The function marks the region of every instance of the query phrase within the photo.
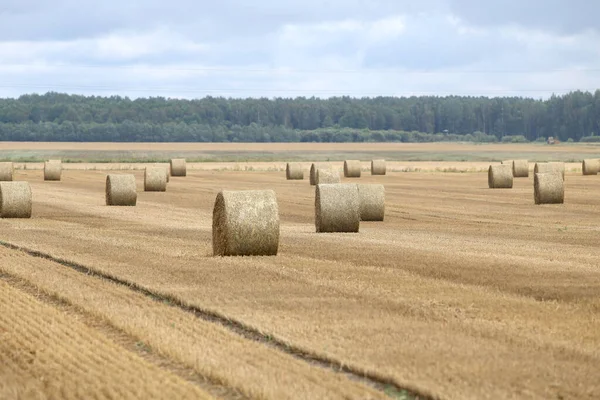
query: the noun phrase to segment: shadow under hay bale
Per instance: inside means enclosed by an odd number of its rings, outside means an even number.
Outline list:
[[[12,162],[0,162],[0,181],[13,181],[14,167]]]
[[[184,177],[187,175],[186,160],[184,159],[171,159],[170,162],[170,172],[171,176],[178,177]]]
[[[318,169],[332,169],[332,168],[329,164],[323,163],[313,163],[311,166],[309,176],[309,181],[310,185],[316,185],[316,173]]]
[[[559,172],[564,180],[565,174],[565,164],[562,162],[549,162],[545,163],[536,163],[534,167],[534,173],[546,173]]]
[[[536,205],[543,204],[564,204],[564,181],[559,172],[555,171],[547,173],[534,173],[534,201]]]
[[[28,182],[18,181],[12,182],[0,182],[0,217],[5,218],[30,218],[32,213],[32,194],[30,186]]]
[[[386,175],[386,161],[382,159],[378,159],[376,160],[372,160],[371,163],[371,175]]]
[[[317,185],[320,184],[329,184],[340,183],[341,181],[340,173],[336,170],[329,168],[323,169],[317,169],[315,181]]]
[[[582,163],[582,174],[585,175],[597,175],[600,170],[600,160],[598,159],[584,159]]]
[[[360,221],[383,221],[385,212],[385,190],[384,185],[378,184],[358,184],[359,199],[360,205]]]
[[[360,220],[360,204],[357,184],[316,184],[315,203],[315,222],[316,232],[322,233],[329,232],[345,232],[352,233],[359,232]]]
[[[297,163],[291,162],[293,163],[287,163],[286,168],[286,179],[289,180],[303,180],[304,178],[304,171],[301,163]]]
[[[361,162],[358,160],[345,160],[344,163],[344,177],[353,178],[357,178],[361,177]]]
[[[528,160],[514,160],[512,164],[513,176],[515,178],[525,178],[529,176],[529,164]]]
[[[493,189],[504,188],[513,188],[513,176],[512,165],[503,164],[501,165],[490,165],[488,172],[488,187]]]
[[[166,191],[168,176],[166,168],[160,167],[146,167],[144,175],[144,191],[155,191],[162,192]]]
[[[62,160],[49,160],[44,163],[44,181],[60,181],[62,173]]]
[[[279,216],[277,199],[274,190],[250,190],[246,191],[222,191],[217,195],[213,211],[212,239],[214,256],[268,256],[277,255],[279,242]]]
[[[132,174],[108,174],[106,179],[105,194],[106,206],[135,206],[137,201],[137,193],[135,176]]]

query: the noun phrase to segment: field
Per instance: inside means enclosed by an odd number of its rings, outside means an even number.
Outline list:
[[[1,398],[71,398],[90,397],[135,398],[386,399],[484,399],[489,398],[600,399],[600,246],[600,176],[582,176],[579,162],[567,165],[565,205],[534,206],[531,177],[516,180],[512,190],[488,190],[485,160],[453,161],[449,154],[484,153],[492,159],[517,158],[514,154],[530,154],[536,159],[578,160],[597,156],[600,146],[422,145],[355,147],[347,144],[297,145],[292,150],[321,159],[328,152],[351,158],[355,151],[377,155],[397,153],[385,176],[364,175],[353,182],[386,184],[386,221],[361,223],[359,234],[316,234],[314,223],[314,188],[304,181],[286,181],[282,161],[196,163],[188,166],[188,177],[172,177],[166,193],[143,192],[143,165],[135,162],[66,164],[61,182],[44,182],[39,163],[18,164],[14,180],[29,180],[33,193],[33,218],[0,220],[0,357],[0,394]],[[212,258],[212,206],[219,190],[268,189],[276,190],[281,222],[280,248],[277,257]],[[176,144],[60,144],[27,147],[3,143],[1,157],[6,151],[33,152],[91,151],[178,152],[189,148]],[[139,200],[136,207],[105,207],[104,180],[108,169],[136,174]],[[288,148],[247,144],[228,147],[227,152],[271,152],[283,160]],[[407,160],[403,152],[441,153],[443,161]],[[192,151],[217,151],[225,145],[200,145]]]

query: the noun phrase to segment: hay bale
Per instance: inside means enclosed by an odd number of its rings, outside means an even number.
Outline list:
[[[341,182],[340,173],[336,170],[329,168],[323,169],[317,169],[315,181],[317,185],[320,184],[333,184]]]
[[[61,160],[49,160],[44,163],[44,181],[60,181],[62,172],[62,164]]]
[[[0,181],[12,181],[13,179],[14,168],[12,162],[0,162]]]
[[[186,176],[187,171],[186,170],[186,160],[184,159],[171,159],[170,162],[170,172],[171,176]]]
[[[600,170],[600,160],[598,159],[584,159],[582,163],[582,174],[585,175],[597,175]]]
[[[166,178],[168,184],[170,181],[170,168],[168,165],[165,169],[166,173]]]
[[[376,160],[372,160],[371,163],[371,175],[386,175],[386,161],[382,159],[378,159]]]
[[[217,195],[213,211],[213,224],[212,228],[213,242],[213,255],[218,256],[264,256],[277,255],[279,240],[279,214],[276,196],[274,190],[249,190],[247,191],[222,191]]]
[[[5,218],[30,218],[32,211],[32,194],[29,182],[19,181],[13,182],[0,182],[0,217]]]
[[[286,168],[286,179],[289,180],[303,180],[304,178],[304,171],[301,163],[297,163],[293,162],[294,163],[287,163]]]
[[[347,177],[360,177],[361,175],[361,162],[358,160],[345,160],[344,163],[344,176]]]
[[[488,172],[488,184],[489,188],[513,188],[513,176],[512,165],[503,164],[501,165],[490,165]]]
[[[332,169],[330,165],[325,163],[313,163],[310,170],[309,179],[310,185],[316,185],[316,173],[318,169],[324,169],[328,168]]]
[[[108,174],[106,180],[105,195],[106,201],[106,205],[111,206],[135,206],[137,201],[137,193],[135,176],[132,174]]]
[[[166,191],[168,176],[166,168],[160,167],[146,167],[144,175],[144,191],[158,191],[162,192]]]
[[[358,188],[360,208],[360,221],[384,221],[385,205],[385,189],[383,185],[379,184],[358,184]]]
[[[534,167],[534,174],[537,173],[546,173],[557,172],[561,173],[561,174],[564,181],[565,170],[565,166],[563,162],[549,162],[547,163],[536,163]]]
[[[534,173],[534,198],[535,204],[560,204],[564,203],[564,180],[559,172],[553,171],[554,172],[542,173]]]
[[[360,223],[360,204],[358,188],[356,184],[341,184],[317,184],[315,198],[315,220],[316,232],[358,232]]]
[[[528,160],[514,160],[512,166],[513,173],[513,177],[518,178],[524,177],[528,177],[529,175],[529,165]]]

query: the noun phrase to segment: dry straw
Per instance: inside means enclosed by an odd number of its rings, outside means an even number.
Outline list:
[[[383,185],[379,184],[357,184],[358,188],[360,207],[360,221],[383,221],[385,212],[385,189]]]
[[[0,181],[12,181],[13,179],[13,174],[14,170],[13,163],[11,162],[0,162]]]
[[[170,162],[170,168],[171,176],[186,176],[186,160],[184,159],[171,159]]]
[[[339,171],[329,168],[325,168],[323,169],[317,169],[315,181],[317,185],[320,184],[331,184],[340,183],[341,181],[340,175]]]
[[[316,173],[318,169],[324,169],[328,168],[332,169],[330,165],[326,163],[313,163],[311,166],[309,178],[310,185],[316,185]]]
[[[304,172],[303,167],[301,163],[297,163],[293,162],[291,163],[287,163],[286,168],[286,179],[289,180],[303,180],[304,178]]]
[[[361,162],[358,160],[345,160],[344,163],[344,176],[346,177],[351,177],[349,178],[357,177],[355,178],[361,177]]]
[[[564,180],[559,172],[553,171],[555,172],[543,173],[534,173],[534,198],[535,204],[560,204],[564,203]]]
[[[357,184],[319,184],[316,186],[315,203],[315,220],[316,232],[358,232],[360,223],[360,204]]]
[[[561,173],[562,177],[563,181],[564,180],[565,170],[565,166],[563,162],[550,162],[546,163],[536,163],[534,167],[534,174],[537,173],[546,173],[557,172]]]
[[[32,211],[32,194],[29,182],[19,181],[13,182],[0,182],[0,216],[3,218],[30,218]]]
[[[144,175],[144,191],[157,191],[162,192],[166,191],[168,176],[166,168],[160,167],[146,167]]]
[[[489,188],[513,188],[513,173],[511,165],[501,164],[503,165],[490,165],[488,172],[488,184]]]
[[[512,164],[513,176],[514,177],[516,178],[527,177],[529,176],[529,165],[528,160],[514,160]]]
[[[378,159],[376,160],[372,160],[371,163],[371,174],[374,175],[386,175],[386,161],[382,159]]]
[[[279,242],[279,214],[276,196],[274,190],[250,190],[248,191],[222,191],[217,195],[213,211],[213,224],[212,228],[213,242],[213,255],[218,256],[269,256],[277,254]]]
[[[584,159],[582,163],[582,171],[583,175],[597,175],[600,170],[600,160],[598,159]]]
[[[62,164],[61,160],[49,160],[44,163],[44,181],[60,181],[62,172]]]
[[[111,206],[135,206],[137,201],[137,193],[135,176],[132,174],[108,174],[106,180],[105,196],[106,198],[106,205]]]

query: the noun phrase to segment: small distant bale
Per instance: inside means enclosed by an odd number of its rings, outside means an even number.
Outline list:
[[[315,222],[316,232],[359,232],[360,218],[360,204],[358,188],[356,184],[339,184],[317,184],[315,198]]]
[[[585,175],[597,175],[600,170],[600,160],[598,159],[584,159],[582,163],[582,174]]]
[[[170,162],[170,170],[171,176],[186,176],[187,173],[186,168],[186,160],[184,159],[171,159]]]
[[[29,182],[19,181],[13,182],[0,182],[0,217],[5,218],[30,218],[32,213],[32,194]]]
[[[13,181],[14,167],[12,162],[0,162],[0,181]]]
[[[328,168],[332,169],[330,165],[325,163],[313,163],[311,166],[309,178],[310,185],[316,185],[316,173],[318,169],[324,169]]]
[[[385,212],[385,190],[384,185],[378,184],[358,184],[358,188],[360,207],[360,221],[383,221]]]
[[[270,256],[277,255],[279,242],[279,214],[276,196],[274,190],[250,190],[246,191],[222,191],[217,195],[213,211],[212,239],[214,256]]]
[[[371,175],[386,175],[386,161],[382,159],[378,159],[376,160],[372,160],[371,163]]]
[[[529,164],[528,160],[514,160],[512,164],[513,176],[515,178],[521,178],[528,177],[529,175]]]
[[[549,162],[545,163],[536,163],[534,167],[534,173],[542,173],[559,172],[564,180],[565,170],[565,166],[563,162]]]
[[[62,160],[49,160],[44,163],[44,181],[60,181],[62,172]]]
[[[500,188],[513,188],[513,176],[512,165],[503,164],[501,165],[490,165],[488,172],[488,184],[489,188],[495,189]]]
[[[361,177],[361,162],[358,160],[345,160],[344,163],[344,177],[351,177],[349,178],[356,177]]]
[[[146,167],[144,175],[144,191],[157,191],[162,192],[166,191],[168,177],[168,173],[166,168],[160,167]]]
[[[135,206],[137,201],[137,193],[135,176],[132,174],[108,174],[106,180],[105,196],[106,200],[106,205],[111,206]]]
[[[560,204],[564,203],[564,180],[559,172],[555,171],[545,173],[534,173],[534,200],[536,205],[543,204]]]
[[[303,180],[304,178],[304,172],[303,167],[301,163],[297,163],[293,162],[291,163],[287,163],[286,168],[286,179],[289,180]]]
[[[317,169],[315,181],[317,185],[320,184],[330,184],[341,183],[340,172],[331,168],[326,168],[322,169]]]

